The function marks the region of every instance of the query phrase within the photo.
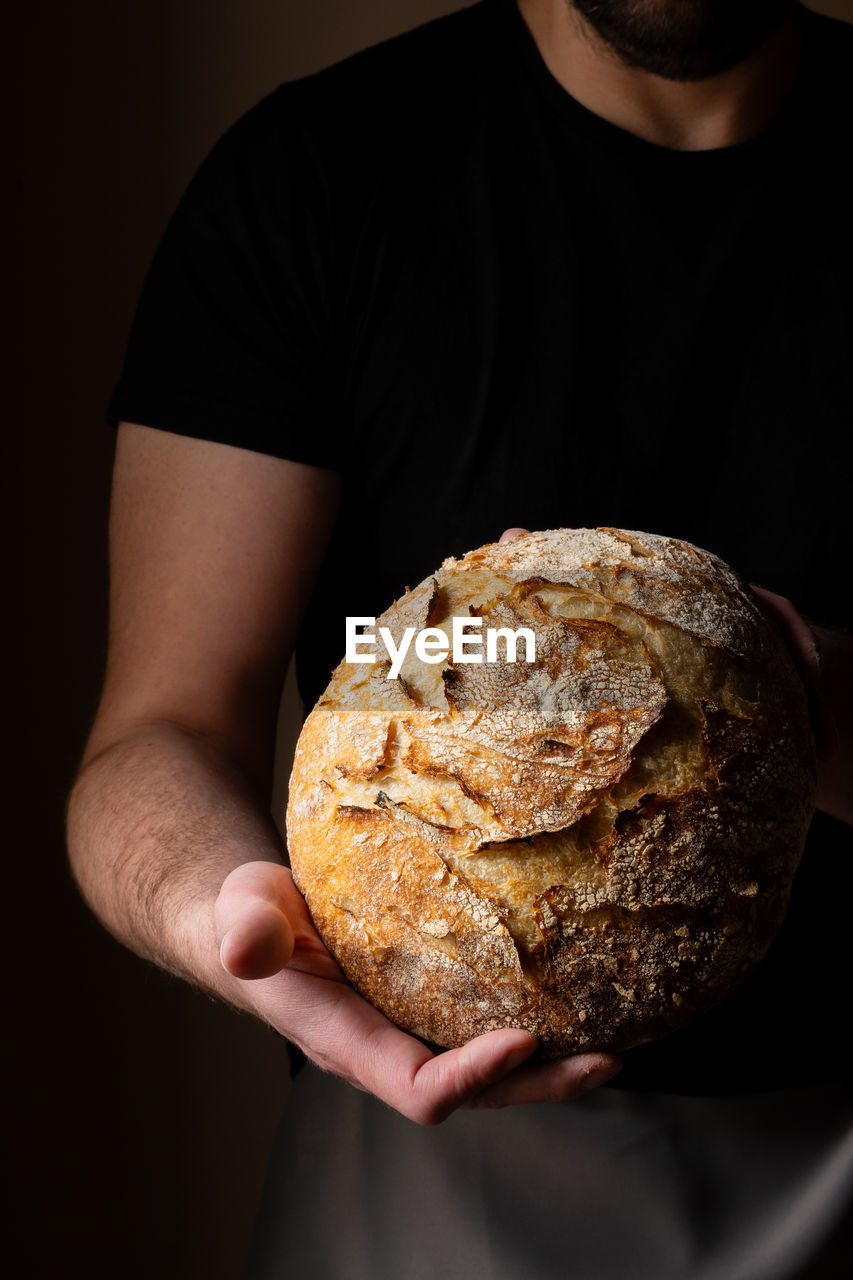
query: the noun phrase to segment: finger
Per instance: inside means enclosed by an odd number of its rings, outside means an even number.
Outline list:
[[[530,532],[528,529],[520,527],[512,527],[505,530],[500,536],[499,541],[501,543],[507,542]]]
[[[552,1061],[526,1065],[519,1068],[467,1101],[463,1106],[474,1109],[499,1108],[511,1105],[544,1102],[563,1102],[572,1100],[600,1086],[612,1078],[621,1070],[622,1062],[618,1055],[600,1054],[586,1054]]]
[[[822,670],[820,640],[817,634],[802,617],[788,598],[750,583],[765,615],[781,634],[787,644],[809,697],[809,712],[819,761],[832,759],[838,753],[840,738],[837,723],[832,707],[822,693]]]
[[[241,919],[225,934],[220,945],[220,959],[225,970],[233,976],[243,980],[255,980],[272,976],[285,967],[293,954],[294,942],[292,930],[286,916],[271,904],[258,901],[248,908]]]
[[[288,871],[277,863],[251,862],[234,869],[224,881],[214,909],[214,920],[220,943],[220,958],[224,968],[235,977],[246,980],[268,977],[280,971],[289,962],[294,950],[294,932],[284,908]]]
[[[819,684],[820,664],[818,641],[814,632],[789,599],[766,589],[750,584],[765,615],[778,626],[787,642],[804,682],[811,692],[816,693]]]
[[[457,1109],[509,1077],[528,1059],[538,1046],[536,1037],[520,1029],[501,1029],[480,1036],[455,1049],[434,1055],[420,1066],[411,1083],[411,1094],[419,1123],[433,1125],[440,1123]]]
[[[432,1126],[440,1123],[465,1102],[515,1069],[535,1052],[538,1042],[536,1037],[521,1029],[502,1029],[484,1034],[455,1049],[434,1053],[420,1041],[401,1031],[380,1014],[368,1034],[353,1042],[357,1055],[355,1074],[361,1085],[418,1124]],[[379,1013],[370,1007],[371,1014]]]
[[[477,1038],[458,1048],[435,1054],[427,1045],[396,1027],[384,1014],[361,998],[352,988],[296,971],[290,967],[267,984],[269,999],[264,991],[265,1014],[285,1035],[295,1040],[313,1062],[371,1093],[408,1118],[421,1125],[438,1125],[468,1098],[500,1079],[527,1059],[537,1047],[537,1038],[520,1029],[500,1029]]]
[[[340,983],[346,983],[347,979],[315,927],[305,900],[295,884],[291,871],[287,868],[282,868],[279,882],[280,904],[293,930],[295,942],[293,954],[289,962],[290,969],[297,968],[319,977],[328,978]]]
[[[234,869],[225,880],[215,905],[215,922],[220,943],[220,958],[227,971],[244,980],[255,980],[272,976],[286,964],[317,976],[343,983],[347,979],[315,928],[305,900],[295,884],[290,869],[274,862],[254,861]]]

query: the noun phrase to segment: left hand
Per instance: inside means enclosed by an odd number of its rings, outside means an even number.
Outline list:
[[[853,824],[853,667],[853,638],[842,632],[810,625],[800,614],[790,599],[750,583],[764,613],[786,641],[807,692],[816,749],[818,773],[815,806],[842,821]]]

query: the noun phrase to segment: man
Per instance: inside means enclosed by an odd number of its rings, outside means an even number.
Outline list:
[[[224,135],[189,186],[152,264],[109,420],[119,425],[111,521],[112,598],[109,660],[102,699],[68,807],[69,856],[82,889],[104,924],[132,949],[273,1025],[306,1055],[274,1161],[253,1266],[264,1277],[309,1263],[320,1276],[620,1276],[760,1278],[838,1274],[853,1161],[853,1113],[839,1037],[851,822],[849,649],[838,599],[845,571],[843,499],[835,448],[851,420],[851,265],[840,157],[850,118],[840,87],[852,47],[848,29],[780,0],[522,0],[487,0],[269,95]],[[342,652],[344,616],[374,614],[440,562],[515,526],[612,525],[678,535],[718,553],[771,592],[796,633],[806,613],[825,649],[819,696],[828,723],[815,818],[784,931],[753,978],[725,1004],[661,1043],[533,1065],[534,1037],[507,1028],[440,1055],[398,1030],[351,991],[313,930],[268,811],[276,714],[285,667],[295,645],[301,692],[310,707]]]

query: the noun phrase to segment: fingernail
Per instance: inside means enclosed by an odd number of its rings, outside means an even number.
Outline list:
[[[219,952],[219,957],[222,967],[228,972],[230,972],[224,960],[224,955],[227,942],[231,931],[228,931],[223,937],[220,943]]]
[[[582,1092],[587,1092],[599,1087],[615,1076],[622,1069],[622,1063],[618,1064],[598,1067],[590,1071],[583,1079],[580,1086]]]

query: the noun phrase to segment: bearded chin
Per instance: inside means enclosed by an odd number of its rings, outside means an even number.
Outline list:
[[[741,62],[768,38],[794,6],[793,0],[566,0],[625,64],[671,80],[694,81],[722,73]]]

